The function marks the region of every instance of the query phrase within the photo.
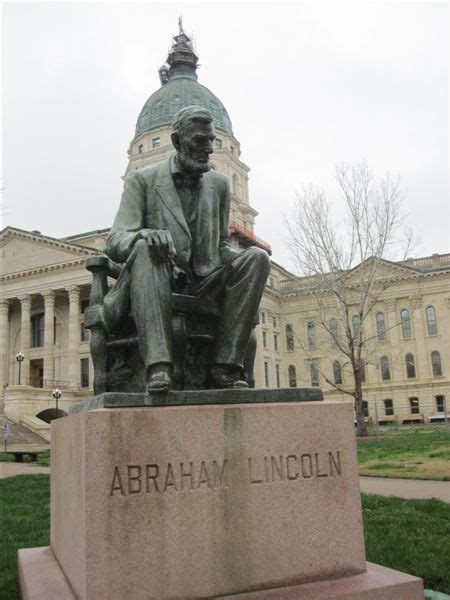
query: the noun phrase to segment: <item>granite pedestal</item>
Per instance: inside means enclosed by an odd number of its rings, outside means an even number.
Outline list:
[[[376,566],[366,567],[352,408],[348,403],[318,402],[287,402],[214,405],[206,402],[199,405],[127,408],[101,408],[72,415],[52,423],[51,548],[22,550],[19,555],[23,597],[30,600],[76,598],[84,600],[129,600],[220,597],[275,598],[423,599],[422,580]],[[38,581],[47,569],[48,575],[43,594],[38,596]]]

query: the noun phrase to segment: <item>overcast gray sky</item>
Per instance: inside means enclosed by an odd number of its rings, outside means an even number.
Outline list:
[[[3,169],[4,193],[3,226],[10,225],[57,237],[110,226],[118,206],[129,146],[139,112],[148,97],[159,87],[157,68],[164,62],[181,13],[187,34],[193,34],[200,61],[199,80],[222,100],[232,120],[234,133],[242,145],[242,159],[249,165],[251,203],[259,212],[255,232],[272,244],[276,261],[289,267],[282,215],[288,212],[296,190],[310,180],[324,187],[333,202],[338,203],[334,180],[334,164],[365,159],[379,175],[400,173],[406,193],[405,206],[410,225],[422,239],[415,255],[450,252],[449,228],[450,216],[448,173],[448,3],[332,3],[313,4],[149,3],[126,4],[68,3],[3,4]]]

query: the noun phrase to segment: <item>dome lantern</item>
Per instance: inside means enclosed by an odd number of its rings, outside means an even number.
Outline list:
[[[135,138],[158,127],[170,125],[176,113],[181,109],[194,104],[204,106],[212,113],[215,127],[233,136],[231,120],[222,102],[207,88],[197,81],[198,56],[194,52],[191,40],[183,30],[182,22],[180,17],[179,22],[179,33],[173,37],[173,43],[167,58],[167,64],[160,67],[158,71],[161,87],[148,98],[138,118],[135,133]]]

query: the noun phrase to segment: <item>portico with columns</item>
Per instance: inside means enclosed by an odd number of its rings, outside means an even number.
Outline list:
[[[98,250],[48,238],[35,233],[7,228],[0,237],[3,270],[0,303],[0,412],[17,422],[26,417],[34,417],[54,407],[53,388],[59,387],[63,393],[58,408],[66,414],[72,403],[76,402],[92,393],[93,368],[90,357],[88,336],[83,326],[84,309],[87,305],[90,291],[90,275],[84,268],[85,257],[98,253]],[[29,260],[28,268],[19,270],[15,267],[22,266],[21,258],[26,254]],[[23,359],[20,364],[16,356],[23,353]]]

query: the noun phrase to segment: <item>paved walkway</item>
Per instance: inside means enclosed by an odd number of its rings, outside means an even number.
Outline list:
[[[0,479],[17,475],[26,474],[26,475],[33,474],[37,474],[41,473],[50,474],[50,467],[41,466],[36,464],[31,463],[29,463],[0,462]]]
[[[360,477],[360,487],[362,492],[382,495],[387,496],[395,496],[410,499],[425,499],[436,498],[448,503],[450,503],[450,481],[441,481],[423,480],[368,477]]]

